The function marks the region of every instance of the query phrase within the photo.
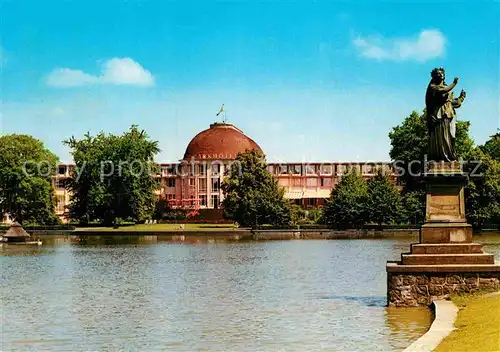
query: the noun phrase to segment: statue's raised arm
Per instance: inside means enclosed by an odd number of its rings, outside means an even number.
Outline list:
[[[466,93],[462,90],[459,97],[455,99],[452,92],[458,82],[458,77],[455,78],[452,84],[446,86],[445,79],[445,72],[443,68],[436,68],[431,73],[431,80],[429,83],[426,94],[426,107],[427,121],[429,132],[429,152],[428,159],[434,161],[453,161],[457,160],[455,149],[456,116],[455,109],[460,107],[466,97]]]

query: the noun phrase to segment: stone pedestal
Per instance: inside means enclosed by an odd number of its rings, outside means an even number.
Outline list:
[[[426,208],[426,222],[420,229],[420,243],[412,244],[410,253],[403,253],[399,262],[388,262],[386,269],[388,278],[388,305],[405,306],[428,305],[435,299],[443,299],[451,293],[471,292],[483,289],[500,289],[500,265],[495,264],[493,255],[485,253],[480,244],[472,243],[472,226],[466,223],[464,196],[464,188],[468,177],[451,163],[443,163],[429,167],[428,172],[424,175],[427,185]]]

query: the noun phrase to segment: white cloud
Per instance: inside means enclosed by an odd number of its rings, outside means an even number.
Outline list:
[[[353,44],[358,50],[360,55],[367,58],[381,60],[390,60],[397,61],[412,60],[422,62],[439,57],[443,56],[445,52],[446,38],[439,30],[427,29],[421,31],[418,35],[410,38],[394,38],[392,39],[359,37],[353,40]]]
[[[134,85],[139,86],[150,86],[154,85],[154,78],[150,72],[142,67],[141,65],[130,58],[113,58],[103,63],[100,75],[91,75],[80,70],[76,70],[67,68],[58,68],[53,70],[47,77],[46,82],[49,86],[58,87],[70,87],[94,84]]]
[[[90,84],[98,83],[100,79],[98,77],[87,74],[85,72],[78,70],[74,70],[66,68],[59,68],[54,70],[47,76],[47,84],[51,86],[58,87],[65,87],[80,86]]]

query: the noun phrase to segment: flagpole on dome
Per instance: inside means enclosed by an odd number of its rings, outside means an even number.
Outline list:
[[[222,104],[217,114],[215,115],[218,116],[222,113],[223,113],[223,118],[222,122],[225,123],[226,123],[227,119],[226,115],[226,111],[224,105],[225,104]]]

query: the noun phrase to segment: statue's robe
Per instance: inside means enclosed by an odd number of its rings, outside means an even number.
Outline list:
[[[428,87],[426,95],[426,107],[427,121],[429,132],[429,151],[428,160],[437,161],[446,161],[448,162],[457,160],[455,149],[456,121],[456,117],[455,108],[458,108],[462,102],[462,98],[454,99],[452,92],[445,93],[438,91],[445,85],[436,85],[431,82]]]

